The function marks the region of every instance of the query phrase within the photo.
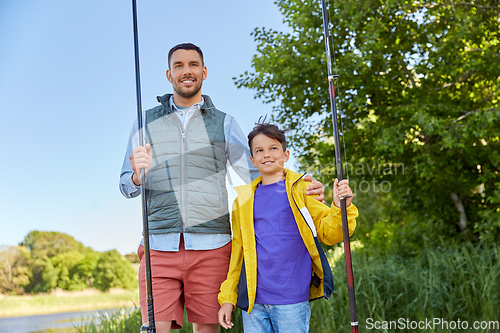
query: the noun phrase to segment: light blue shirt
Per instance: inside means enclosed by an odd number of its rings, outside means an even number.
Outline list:
[[[251,163],[249,150],[246,137],[233,117],[226,114],[224,122],[225,148],[227,158],[232,168],[246,184],[260,175],[258,171]],[[120,191],[127,198],[133,198],[141,195],[140,186],[136,186],[132,181],[133,171],[130,164],[129,157],[132,153],[133,149],[138,146],[139,140],[136,120],[130,134],[120,177]],[[219,248],[225,245],[231,240],[231,236],[227,234],[209,234],[183,233],[184,245],[186,250],[209,250]],[[166,233],[160,234],[150,235],[150,249],[161,251],[178,251],[181,233]],[[171,107],[182,122],[184,129],[192,115],[202,107],[204,100],[195,104],[189,108],[178,108],[173,102],[173,95],[169,102]]]

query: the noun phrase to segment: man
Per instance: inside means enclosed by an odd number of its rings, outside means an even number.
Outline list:
[[[195,45],[187,43],[178,45],[171,49],[168,56],[167,80],[172,84],[175,93],[157,97],[161,105],[146,111],[144,124],[147,143],[145,147],[138,146],[136,125],[132,130],[120,178],[120,190],[125,197],[132,198],[140,194],[140,169],[144,168],[146,172],[146,190],[150,239],[152,275],[156,328],[159,333],[181,328],[185,304],[189,321],[193,323],[193,330],[197,333],[219,333],[218,316],[219,305],[217,300],[220,284],[225,280],[229,264],[231,238],[226,183],[227,161],[240,177],[247,183],[258,176],[258,172],[251,164],[245,136],[232,116],[216,109],[209,97],[201,93],[202,82],[207,78],[207,69],[204,64],[202,51]],[[143,322],[147,322],[146,289],[143,245],[139,246],[138,252],[141,262],[139,274],[140,297]],[[323,201],[322,183],[314,182],[311,186],[309,195],[319,195],[318,200]]]

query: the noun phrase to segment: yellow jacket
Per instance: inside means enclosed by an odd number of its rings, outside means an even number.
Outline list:
[[[287,196],[300,233],[306,247],[311,257],[313,271],[310,293],[310,300],[329,297],[333,290],[333,279],[331,269],[318,241],[320,241],[328,245],[333,245],[343,240],[340,211],[335,205],[330,208],[315,199],[305,194],[306,188],[310,183],[306,182],[301,178],[304,176],[286,169],[286,184]],[[257,262],[253,215],[254,195],[257,185],[262,181],[260,176],[250,184],[241,186],[235,188],[238,195],[233,204],[232,219],[232,229],[233,233],[231,258],[227,278],[221,285],[218,300],[220,304],[230,303],[250,313],[253,308],[256,294],[257,272]],[[356,226],[355,218],[359,215],[357,208],[352,204],[347,207],[349,234],[351,236]]]

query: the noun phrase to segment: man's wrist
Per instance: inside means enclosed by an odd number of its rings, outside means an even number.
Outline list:
[[[136,172],[133,172],[131,178],[132,181],[135,186],[140,186],[140,182],[139,177],[136,177],[138,176],[134,173]],[[137,179],[137,184],[136,182]]]

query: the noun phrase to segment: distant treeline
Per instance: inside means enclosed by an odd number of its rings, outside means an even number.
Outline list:
[[[0,251],[0,293],[13,295],[27,293],[45,292],[58,288],[65,290],[81,290],[92,287],[104,291],[113,288],[133,289],[137,287],[137,276],[131,264],[139,261],[136,254],[130,254],[124,257],[115,250],[98,252],[76,240],[71,236],[63,233],[42,231],[31,231],[18,246],[1,246]]]

